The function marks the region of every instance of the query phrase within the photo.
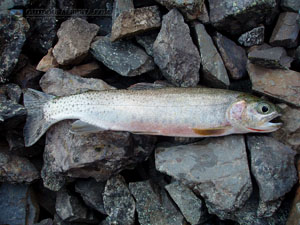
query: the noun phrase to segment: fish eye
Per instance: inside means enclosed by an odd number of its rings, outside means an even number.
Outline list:
[[[268,104],[264,103],[260,104],[258,106],[258,112],[262,114],[265,114],[270,112],[270,106]]]

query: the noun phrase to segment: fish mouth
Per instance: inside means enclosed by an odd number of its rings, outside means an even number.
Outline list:
[[[263,123],[257,128],[248,128],[251,130],[257,132],[263,132],[261,133],[272,132],[278,130],[282,125],[282,123],[279,118],[282,115],[277,113],[272,115],[271,115],[264,119]]]

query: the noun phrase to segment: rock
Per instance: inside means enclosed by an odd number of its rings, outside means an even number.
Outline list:
[[[149,7],[144,7],[122,12],[115,20],[112,27],[111,36],[110,40],[115,41],[121,39],[125,37],[131,37],[144,32],[158,28],[161,26],[161,22],[160,13],[158,6],[151,6]]]
[[[297,181],[297,172],[294,163],[294,158],[296,154],[293,150],[271,137],[265,136],[253,136],[247,135],[247,145],[250,153],[251,165],[251,170],[253,175],[257,182],[259,189],[260,198],[263,202],[267,202],[276,200],[283,196],[290,191],[293,186]]]
[[[204,197],[205,201],[210,213],[218,214],[220,210],[228,212],[233,211],[242,206],[250,196],[252,190],[252,186],[248,167],[246,149],[243,136],[239,135],[226,136],[228,137],[213,138],[192,144],[188,145],[181,145],[173,147],[160,147],[155,150],[155,159],[156,169],[171,176],[192,187],[194,191]]]
[[[16,65],[23,46],[26,39],[26,34],[29,28],[29,24],[28,24],[26,19],[20,16],[18,17],[7,13],[3,13],[6,11],[0,11],[0,43],[1,47],[0,54],[0,83],[6,82],[9,78],[13,70]]]
[[[57,68],[53,68],[48,70],[40,80],[40,85],[43,91],[49,94],[57,96],[65,96],[75,94],[77,94],[91,90],[98,91],[109,89],[115,89],[109,85],[105,82],[99,79],[87,78],[82,78],[78,76],[69,73]]]
[[[298,12],[300,9],[300,2],[297,0],[281,0],[281,3],[280,1],[281,6],[285,11],[289,11]]]
[[[22,92],[21,88],[17,85],[13,83],[8,83],[10,84],[2,85],[0,87],[0,95],[6,96],[9,99],[17,103],[21,102],[20,101],[21,96]]]
[[[31,2],[30,8],[26,11],[26,15],[28,19],[29,25],[30,23],[30,28],[27,41],[25,45],[26,49],[30,52],[36,53],[40,55],[46,55],[49,50],[54,44],[56,40],[57,24],[58,24],[57,17],[52,13],[51,16],[36,16],[39,12],[35,9],[43,9],[47,13],[52,12],[56,9],[56,0],[43,0],[41,1],[37,1]]]
[[[59,37],[58,43],[54,46],[53,50],[53,54],[55,58],[60,65],[65,65],[76,64],[82,61],[88,53],[90,46],[91,42],[96,35],[99,29],[98,25],[90,24],[86,21],[82,19],[78,18],[72,18],[63,22],[57,33],[58,39]]]
[[[296,22],[298,15],[297,13],[289,12],[284,12],[282,13],[281,13],[278,19],[275,27],[271,36],[269,43],[273,46],[280,46],[288,48],[292,48],[297,46],[299,37],[298,39],[300,29],[300,25]]]
[[[43,186],[43,184],[40,179],[35,185],[37,191],[38,190],[36,193],[37,200],[42,208],[48,212],[52,215],[54,215],[56,211],[55,211],[56,193],[57,192],[52,191],[47,188]]]
[[[38,71],[33,65],[29,64],[27,64],[27,65],[15,73],[14,82],[15,82],[22,88],[28,88],[39,89],[39,81],[42,75],[42,72]]]
[[[201,199],[200,199],[186,186],[176,181],[164,187],[166,188],[166,189],[170,195],[173,200],[177,205],[187,221],[191,224],[197,224],[201,223],[201,220],[203,220],[203,216],[205,212],[204,209],[204,204],[203,204]]]
[[[300,65],[300,46],[298,46],[295,53],[295,59],[296,63]]]
[[[135,201],[131,195],[124,179],[120,174],[116,176],[111,178],[106,182],[105,189],[103,195],[103,199],[105,211],[108,216],[106,220],[108,224],[135,224]]]
[[[75,184],[75,191],[79,193],[83,199],[86,205],[98,211],[103,214],[106,214],[105,209],[104,211],[103,195],[105,184],[104,182],[97,182],[93,179],[88,179],[86,180],[77,180]]]
[[[278,209],[280,206],[283,200],[279,199],[272,201],[268,201],[266,202],[260,199],[259,202],[256,214],[257,214],[258,217],[269,217],[273,215]]]
[[[199,0],[195,1],[194,0],[190,1],[172,0],[154,0],[163,5],[170,10],[174,8],[177,8],[187,19],[192,20],[196,19],[201,15],[203,4],[204,6],[204,2],[203,0]]]
[[[284,48],[280,47],[272,47],[274,48],[270,48],[261,50],[257,50],[251,51],[248,55],[248,57],[251,63],[262,66],[267,68],[280,69],[287,69],[290,67],[291,63],[293,60],[293,58],[289,57],[286,52]]]
[[[255,27],[259,24],[270,18],[270,14],[272,16],[273,12],[276,8],[277,2],[276,0],[268,0],[264,1],[254,0],[236,1],[232,0],[224,2],[223,0],[209,0],[210,21],[215,28],[229,33],[233,35],[239,35]],[[227,28],[230,27],[230,29]]]
[[[14,184],[2,183],[0,186],[0,212],[1,210],[0,218],[1,224],[17,225],[24,224],[33,224],[37,221],[39,213],[39,207],[37,201],[35,203],[34,194],[30,187],[26,185],[20,184]]]
[[[202,9],[197,19],[203,24],[208,24],[210,23],[209,16],[207,8],[205,4],[203,4]]]
[[[1,0],[0,6],[0,10],[4,10],[9,9],[16,7],[23,7],[27,5],[29,1],[27,0],[12,1],[10,0],[3,0],[2,2]]]
[[[226,37],[219,33],[218,32],[214,38],[216,44],[221,55],[226,68],[229,72],[230,77],[233,79],[240,79],[246,76],[247,72],[246,70],[247,58],[245,50],[241,47],[237,45],[232,41]]]
[[[10,155],[4,152],[0,152],[0,182],[19,183],[30,183],[39,178],[40,177],[39,173],[33,164],[26,158],[14,155]]]
[[[202,63],[203,78],[206,82],[215,87],[224,87],[222,88],[228,87],[230,83],[229,80],[224,64],[221,57],[218,52],[211,38],[207,32],[206,31],[204,25],[203,25],[199,23],[195,23],[194,29],[195,29],[197,44],[200,51],[200,55]]]
[[[141,35],[137,35],[136,38],[137,43],[141,45],[144,48],[148,55],[152,56],[153,58],[153,45],[157,37],[158,33],[156,32],[154,33]]]
[[[69,194],[67,190],[63,189],[58,192],[57,191],[56,204],[56,211],[58,215],[63,221],[72,222],[86,222],[97,221],[94,217],[93,213],[89,211],[87,207],[80,202],[79,198],[73,195]]]
[[[55,68],[59,67],[59,65],[55,58],[54,57],[52,52],[53,50],[53,48],[50,48],[48,51],[47,55],[46,55],[41,59],[36,68],[36,70],[44,72],[46,72],[51,68]]]
[[[247,70],[251,80],[252,84],[252,89],[258,92],[277,99],[294,105],[300,107],[300,73],[295,71],[289,70],[276,70],[264,68],[250,63],[247,63]]]
[[[118,41],[111,44],[109,37],[105,36],[106,37],[99,37],[96,41],[92,43],[91,48],[91,52],[96,59],[101,62],[109,68],[115,71],[119,74],[123,76],[136,76],[150,71],[154,69],[155,65],[152,58],[147,55],[143,50],[131,42],[129,41]]]
[[[121,13],[134,9],[134,5],[132,0],[115,0],[113,4],[112,19],[112,23],[114,23],[116,19]]]
[[[22,156],[22,155],[26,156],[26,152],[27,148],[25,151],[24,141],[23,132],[18,132],[15,130],[8,130],[6,133],[6,140],[9,146],[9,152],[14,155],[17,155]]]
[[[248,31],[240,36],[238,39],[238,42],[242,45],[248,47],[254,46],[255,45],[259,45],[263,43],[264,41],[264,36],[265,28],[262,24],[261,26],[253,28],[252,30]]]
[[[98,76],[101,74],[101,69],[98,63],[94,61],[92,61],[92,62],[76,66],[75,65],[72,69],[65,71],[74,75],[75,75],[83,77],[87,77]]]
[[[136,208],[138,216],[138,220],[141,225],[151,224],[156,225],[162,224],[166,225],[170,224],[185,224],[183,218],[179,212],[179,214],[175,214],[168,210],[164,207],[160,197],[156,192],[149,180],[147,181],[129,183],[129,188],[131,193],[134,197],[136,201]]]
[[[53,225],[53,223],[52,219],[48,218],[49,219],[45,219],[39,222],[40,223],[36,223],[33,225]]]
[[[174,85],[179,86],[186,87],[195,86],[198,84],[199,80],[200,58],[199,53],[191,38],[190,33],[189,27],[184,21],[183,17],[176,9],[172,9],[169,13],[163,16],[162,26],[160,31],[153,45],[153,50],[154,60],[162,72],[163,76]]]

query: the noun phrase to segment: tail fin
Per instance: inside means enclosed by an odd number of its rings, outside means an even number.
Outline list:
[[[54,98],[54,96],[46,94],[42,92],[37,91],[33,89],[27,89],[24,94],[24,105],[27,110],[27,117],[25,126],[23,131],[24,135],[25,145],[27,147],[32,145],[38,141],[38,140],[54,122],[55,121],[47,121],[44,116],[44,113],[43,108],[44,104]]]

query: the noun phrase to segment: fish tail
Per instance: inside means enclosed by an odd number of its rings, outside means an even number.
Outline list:
[[[24,136],[25,146],[27,147],[32,145],[38,141],[38,140],[55,121],[48,121],[45,117],[43,108],[45,104],[46,103],[55,97],[33,89],[27,89],[24,94],[24,105],[27,110],[27,117],[23,132]]]

